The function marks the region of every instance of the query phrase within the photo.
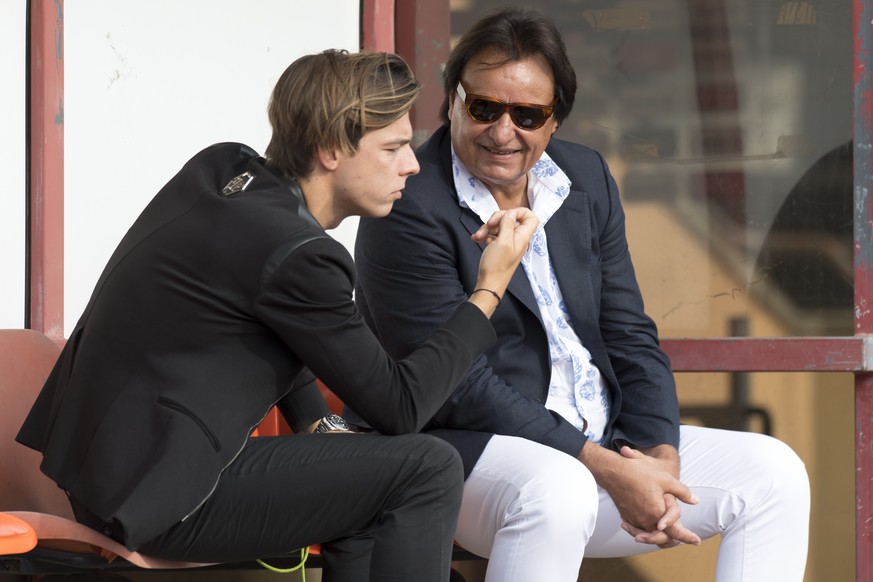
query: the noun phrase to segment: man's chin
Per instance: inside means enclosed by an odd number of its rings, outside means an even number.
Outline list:
[[[361,215],[366,217],[375,218],[382,218],[388,216],[393,208],[393,201],[392,203],[382,206],[377,209],[372,209],[367,213]]]

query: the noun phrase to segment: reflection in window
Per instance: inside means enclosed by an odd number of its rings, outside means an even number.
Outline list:
[[[810,335],[825,331],[838,335],[852,335],[853,277],[853,224],[852,157],[853,143],[849,141],[825,154],[812,165],[789,192],[774,219],[760,250],[756,271],[759,278],[766,281],[767,296],[760,296],[775,310],[784,310],[788,314],[807,314],[796,321],[809,325],[814,320],[818,329],[798,330],[801,334]]]

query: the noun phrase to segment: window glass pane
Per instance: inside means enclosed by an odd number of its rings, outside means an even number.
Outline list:
[[[748,430],[770,434],[792,447],[806,465],[811,484],[812,499],[809,555],[806,580],[854,580],[854,537],[855,515],[854,492],[854,376],[848,373],[680,373],[676,375],[682,423],[734,430]],[[656,561],[649,558],[644,562],[648,568],[673,570],[681,578],[666,555]],[[705,559],[688,556],[689,567],[704,567],[699,563],[712,564]],[[668,580],[658,575],[647,580]],[[713,579],[709,576],[694,579]]]
[[[794,2],[767,0],[687,0],[571,2],[566,0],[533,0],[527,4],[551,15],[561,29],[580,81],[575,109],[555,135],[595,147],[605,156],[619,184],[627,212],[629,241],[648,310],[664,336],[730,336],[730,320],[746,319],[748,336],[851,335],[853,310],[852,211],[852,3],[843,1]],[[504,3],[494,0],[453,1],[452,34],[458,35],[488,10]]]

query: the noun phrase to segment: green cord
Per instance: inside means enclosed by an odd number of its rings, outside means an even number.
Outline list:
[[[309,555],[309,547],[305,547],[300,550],[301,560],[299,564],[293,567],[285,569],[274,567],[259,559],[255,561],[268,570],[277,573],[284,574],[291,573],[298,570],[301,570],[301,581],[305,582],[305,570],[304,566]]]

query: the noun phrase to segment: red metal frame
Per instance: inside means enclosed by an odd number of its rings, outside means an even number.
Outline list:
[[[395,0],[363,0],[361,30],[362,28],[362,40],[361,45],[363,49],[376,51],[395,52],[394,32],[395,22]]]
[[[417,146],[441,125],[438,114],[443,100],[442,77],[442,66],[446,62],[450,48],[450,12],[448,3],[431,0],[402,0],[396,4],[396,26],[395,30],[396,50],[410,65],[423,87],[422,93],[411,112],[411,119],[414,130],[414,142]]]
[[[855,0],[853,4],[854,58],[854,176],[855,239],[854,252],[855,335],[865,337],[873,331],[873,231],[873,205],[869,194],[873,185],[873,159],[870,154],[873,141],[873,82],[873,56],[870,51],[873,47],[873,2],[869,0]],[[856,580],[873,580],[873,469],[873,378],[869,372],[857,374],[855,380],[856,468]]]
[[[662,339],[661,344],[671,359],[673,370],[679,372],[860,372],[871,369],[868,342],[864,337],[758,337],[744,338],[681,339]]]
[[[63,293],[64,289],[63,247],[64,233],[64,92],[63,0],[31,0],[29,8],[31,28],[31,66],[30,173],[30,245],[31,253],[28,321],[31,327],[56,340],[63,340],[64,324]]]

